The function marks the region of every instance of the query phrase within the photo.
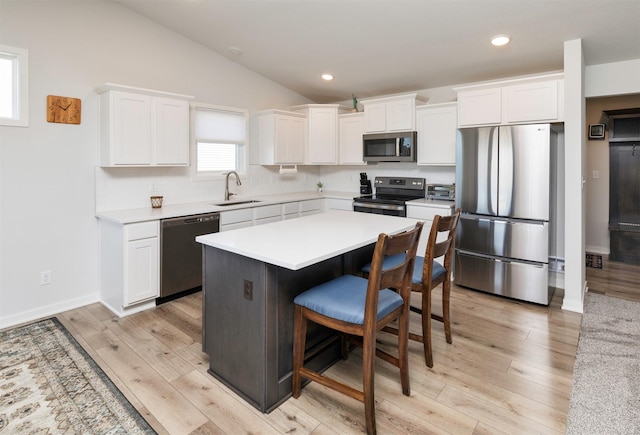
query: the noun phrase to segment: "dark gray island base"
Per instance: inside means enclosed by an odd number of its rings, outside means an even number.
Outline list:
[[[374,243],[297,270],[293,270],[206,245],[204,249],[205,274],[203,289],[203,351],[209,355],[210,363],[209,373],[222,382],[262,412],[270,412],[291,396],[291,381],[294,307],[293,300],[299,293],[343,274],[359,274],[362,266],[370,261],[374,247]],[[337,361],[340,355],[340,343],[332,333],[310,322],[306,349],[313,355],[307,364],[312,369],[322,371]]]

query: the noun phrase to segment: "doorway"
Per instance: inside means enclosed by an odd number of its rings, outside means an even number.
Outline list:
[[[609,230],[609,203],[619,203],[620,185],[633,189],[636,194],[640,190],[639,179],[633,179],[633,171],[630,179],[618,176],[620,159],[622,156],[623,166],[629,166],[629,161],[621,154],[612,157],[610,150],[610,134],[608,113],[614,113],[640,107],[640,94],[586,99],[586,125],[603,124],[607,126],[604,137],[588,139],[586,148],[585,189],[586,196],[585,213],[585,223],[586,277],[589,290],[615,297],[640,301],[640,289],[637,284],[640,280],[640,265],[618,261],[621,257],[616,258],[616,235],[611,236]],[[632,255],[640,255],[633,246],[622,246],[626,251],[630,251]],[[632,153],[634,149],[624,150],[623,154]],[[623,148],[615,148],[616,153]],[[610,163],[614,163],[614,168],[610,168]],[[640,150],[635,152],[640,154]]]

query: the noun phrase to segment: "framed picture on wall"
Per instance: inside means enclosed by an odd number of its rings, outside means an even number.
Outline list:
[[[589,131],[588,136],[591,141],[591,139],[600,140],[604,140],[605,134],[605,125],[603,124],[590,124],[589,127]]]

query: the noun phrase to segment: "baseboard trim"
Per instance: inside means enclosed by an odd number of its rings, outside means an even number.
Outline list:
[[[3,317],[0,321],[0,329],[14,326],[53,316],[62,312],[92,304],[100,301],[99,292],[97,292],[81,297],[72,299],[31,310],[26,311],[9,316]]]
[[[594,246],[590,245],[586,245],[585,248],[585,252],[587,253],[591,253],[603,255],[607,255],[607,257],[610,253],[610,249],[607,247]]]
[[[563,300],[562,307],[563,310],[581,313],[583,313],[584,307],[584,295],[588,290],[587,283],[585,280],[583,287],[580,300],[568,300],[565,292],[565,296]]]

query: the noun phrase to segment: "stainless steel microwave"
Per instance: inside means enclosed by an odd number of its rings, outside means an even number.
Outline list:
[[[363,134],[363,157],[364,161],[379,162],[415,162],[416,158],[417,132],[413,131],[401,132],[374,134]]]

